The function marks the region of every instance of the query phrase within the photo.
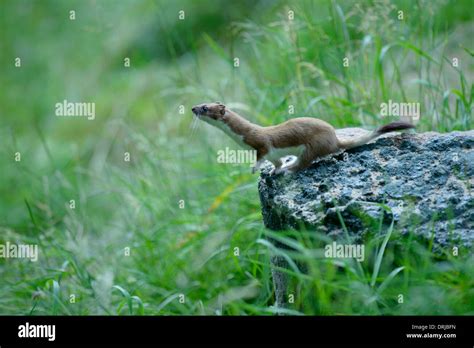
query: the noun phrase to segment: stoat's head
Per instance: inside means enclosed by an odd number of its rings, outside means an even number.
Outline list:
[[[206,103],[197,105],[192,107],[192,111],[196,117],[206,122],[210,123],[215,124],[215,122],[223,121],[224,116],[226,112],[226,106],[219,102],[215,102],[213,103]]]

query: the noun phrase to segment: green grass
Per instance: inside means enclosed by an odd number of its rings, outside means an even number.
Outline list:
[[[220,165],[216,160],[218,149],[237,146],[217,130],[202,124],[192,133],[190,106],[206,101],[220,100],[263,126],[299,116],[316,116],[337,127],[360,126],[371,128],[387,120],[379,118],[380,104],[388,100],[421,102],[422,116],[416,130],[445,132],[472,129],[473,89],[472,5],[471,1],[403,1],[385,2],[319,1],[275,2],[267,7],[258,1],[232,5],[222,1],[191,2],[125,1],[20,2],[9,0],[1,3],[0,84],[7,87],[0,96],[0,164],[0,242],[39,244],[40,261],[0,259],[0,314],[65,315],[151,315],[180,314],[271,315],[274,311],[267,236],[275,234],[263,228],[256,178],[247,166]],[[329,238],[315,231],[287,231],[279,234],[299,252],[281,251],[294,261],[306,264],[307,273],[290,268],[291,290],[296,302],[289,307],[292,314],[351,314],[474,314],[474,262],[471,250],[463,249],[454,257],[449,246],[439,254],[410,236],[401,236],[396,226],[387,230],[388,220],[371,229],[365,240],[367,258],[361,262],[323,258],[322,251]],[[96,102],[96,120],[55,118],[54,104],[64,99]],[[187,21],[176,21],[178,10],[186,9]],[[78,12],[74,23],[66,18],[71,7]],[[15,56],[22,56],[21,70],[11,65]],[[123,68],[123,57],[131,57],[132,68]],[[406,20],[397,20],[397,8],[403,8]],[[287,21],[289,9],[295,12],[294,22]],[[21,163],[13,160],[16,151],[21,152]],[[459,67],[452,67],[453,56],[459,58]],[[124,152],[130,152],[131,162],[124,162]],[[350,59],[348,69],[341,64],[346,56]],[[75,199],[76,209],[69,209],[69,200]],[[240,67],[234,67],[234,57],[240,58]],[[180,104],[185,106],[185,114],[179,114]]]

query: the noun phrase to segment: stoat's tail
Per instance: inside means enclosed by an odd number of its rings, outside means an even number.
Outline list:
[[[414,128],[416,127],[410,123],[398,121],[397,122],[393,122],[389,124],[382,126],[373,132],[361,137],[355,139],[345,140],[339,140],[339,148],[344,149],[349,149],[357,147],[365,144],[383,134],[395,131],[399,131]]]

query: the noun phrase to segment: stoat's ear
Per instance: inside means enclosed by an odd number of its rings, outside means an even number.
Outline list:
[[[226,110],[224,109],[226,108],[225,105],[219,103],[220,109],[220,113],[222,116],[225,115]]]

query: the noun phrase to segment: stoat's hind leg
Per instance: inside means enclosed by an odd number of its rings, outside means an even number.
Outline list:
[[[293,162],[293,163],[280,169],[277,173],[275,170],[275,174],[284,173],[293,173],[304,169],[310,166],[313,160],[314,160],[313,153],[307,149]]]

